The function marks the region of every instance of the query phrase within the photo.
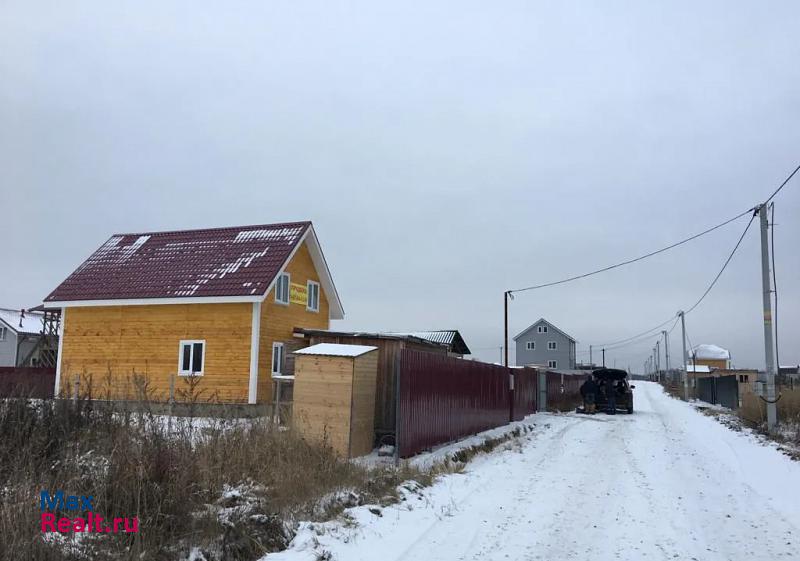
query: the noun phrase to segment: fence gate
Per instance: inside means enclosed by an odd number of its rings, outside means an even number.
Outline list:
[[[537,371],[538,379],[538,388],[537,409],[539,412],[543,412],[547,411],[547,375],[545,371]]]
[[[732,409],[738,408],[739,395],[738,394],[738,382],[735,375],[728,376],[701,378],[697,379],[697,391],[699,399],[711,404],[719,404]]]

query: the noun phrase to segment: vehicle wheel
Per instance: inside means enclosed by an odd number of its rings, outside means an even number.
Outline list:
[[[633,407],[631,406],[627,408],[627,412],[628,414],[632,414],[633,412]]]

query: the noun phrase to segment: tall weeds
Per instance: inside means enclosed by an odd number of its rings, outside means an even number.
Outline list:
[[[384,500],[403,480],[420,474],[389,469],[371,470],[337,458],[329,447],[304,441],[294,433],[260,420],[165,418],[143,411],[134,414],[85,399],[70,401],[40,401],[9,399],[0,402],[0,559],[50,560],[59,559],[184,559],[192,548],[200,548],[208,559],[256,559],[268,552],[283,548],[291,537],[293,520],[327,518],[353,503]],[[45,536],[40,529],[39,492],[60,490],[72,495],[93,495],[95,512],[105,517],[138,517],[139,533],[69,535],[64,537]],[[73,517],[80,514],[56,513]]]

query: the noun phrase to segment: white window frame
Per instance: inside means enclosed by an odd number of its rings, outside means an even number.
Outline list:
[[[288,306],[290,302],[291,278],[291,274],[287,272],[283,272],[278,275],[276,280],[275,287],[275,302],[279,304]],[[281,279],[286,278],[285,284],[286,290],[286,297],[285,301],[280,298]]]
[[[527,342],[526,343],[526,350],[535,350],[535,341],[529,341]]]
[[[278,342],[273,342],[272,346],[271,367],[271,373],[273,376],[277,375],[279,376],[284,374],[282,370],[285,364],[285,347],[284,343]],[[280,357],[281,359],[278,366],[282,369],[276,372],[275,367],[276,349],[280,349]]]
[[[537,333],[548,333],[548,326],[544,325],[541,325],[537,327]]]
[[[548,341],[547,344],[547,349],[550,351],[556,351],[558,350],[557,343],[556,341]]]
[[[548,360],[548,368],[558,368],[557,365],[557,361],[555,360]]]
[[[6,340],[7,332],[7,328],[4,326],[0,326],[0,341],[4,341]]]
[[[307,311],[319,312],[320,294],[320,283],[312,280],[307,280]],[[311,298],[312,292],[312,287],[315,287],[316,299],[316,306],[312,306]]]
[[[178,371],[178,375],[183,377],[202,376],[205,370],[205,360],[207,352],[205,340],[181,340],[179,344]],[[191,368],[194,361],[194,344],[198,343],[202,344],[201,370],[198,372],[192,372]],[[189,364],[190,370],[183,370],[183,350],[186,345],[191,347]]]

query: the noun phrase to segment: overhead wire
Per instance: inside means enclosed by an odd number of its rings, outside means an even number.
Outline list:
[[[669,245],[643,255],[592,271],[578,275],[555,281],[507,291],[510,294],[544,288],[574,281],[637,262],[672,249],[716,230],[742,217],[751,212],[754,208],[751,208],[725,221],[696,234]]]

